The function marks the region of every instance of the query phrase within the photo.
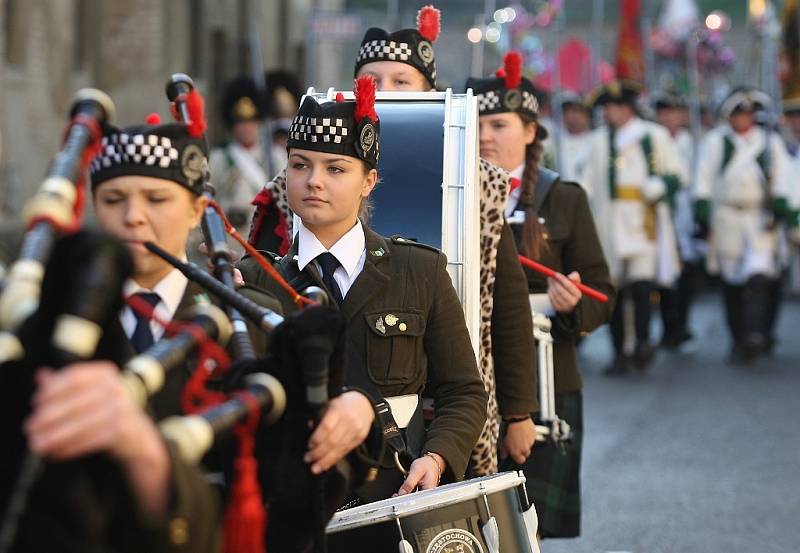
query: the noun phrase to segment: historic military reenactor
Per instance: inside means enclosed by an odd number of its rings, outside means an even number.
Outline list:
[[[570,91],[565,91],[556,98],[561,106],[560,148],[556,148],[555,139],[556,133],[551,134],[551,139],[544,142],[546,158],[550,161],[556,161],[560,153],[560,175],[565,181],[578,182],[588,161],[591,151],[592,131],[592,116],[591,109],[580,94]],[[553,170],[557,168],[555,163],[549,163],[554,166]]]
[[[660,345],[667,348],[676,348],[693,338],[688,326],[689,308],[698,275],[702,273],[701,261],[705,256],[704,241],[696,239],[690,186],[681,188],[674,196],[672,207],[678,246],[682,263],[681,275],[673,286],[659,288],[659,294],[663,331]],[[692,164],[695,157],[695,145],[692,135],[686,127],[688,106],[685,98],[675,91],[667,90],[656,96],[653,103],[655,110],[655,121],[666,129],[674,141],[679,153],[679,159],[682,166],[682,174],[688,178],[692,172]]]
[[[368,76],[356,81],[355,102],[345,102],[340,94],[336,101],[319,104],[312,98],[305,99],[290,130],[286,181],[289,205],[301,222],[288,254],[277,262],[276,267],[299,292],[310,286],[322,286],[347,320],[348,361],[345,382],[351,390],[341,395],[338,405],[329,408],[311,438],[311,447],[306,456],[314,472],[326,471],[341,454],[361,442],[370,430],[377,409],[392,450],[382,462],[376,480],[357,491],[357,500],[369,501],[432,487],[464,477],[470,451],[485,420],[487,397],[482,385],[460,304],[447,272],[445,256],[436,249],[401,238],[386,238],[373,233],[360,216],[376,183],[380,141],[379,120],[374,110],[375,84]],[[239,264],[245,280],[274,290],[288,311],[294,309],[294,300],[278,287],[248,257]],[[420,396],[423,389],[435,399],[436,415],[426,433],[423,426]],[[400,464],[409,471],[405,479],[396,465]]]
[[[768,118],[772,107],[771,99],[763,91],[750,87],[741,87],[734,90],[720,105],[720,117],[728,122],[708,133],[703,141],[697,182],[694,189],[695,213],[698,223],[709,230],[708,262],[710,271],[719,273],[723,283],[727,318],[733,346],[732,353],[734,359],[748,361],[770,351],[774,345],[773,327],[777,313],[777,291],[785,262],[783,245],[785,224],[791,222],[794,187],[791,163],[781,136],[771,128],[771,122],[761,127],[757,119],[759,114]]]
[[[212,150],[209,161],[212,183],[215,187],[217,200],[234,226],[245,231],[253,210],[251,202],[254,197],[271,177],[266,170],[269,162],[266,158],[269,154],[263,140],[263,126],[266,115],[266,100],[250,76],[240,76],[226,83],[223,93],[221,109],[224,121],[230,133],[230,140],[225,144]]]
[[[556,278],[547,279],[526,270],[531,304],[534,310],[551,317],[554,341],[554,371],[557,414],[569,424],[574,434],[573,439],[563,450],[552,442],[536,447],[533,455],[524,463],[504,463],[503,469],[524,469],[528,491],[536,506],[542,537],[574,537],[580,534],[580,463],[583,425],[582,408],[582,382],[577,363],[576,344],[579,337],[606,323],[611,315],[614,290],[585,192],[578,184],[562,180],[556,173],[539,167],[544,131],[538,124],[538,103],[534,96],[532,83],[521,75],[521,56],[514,52],[506,55],[503,69],[495,76],[482,79],[470,79],[467,84],[477,96],[480,113],[480,155],[511,173],[513,185],[505,210],[513,229],[519,251],[524,255],[558,271]],[[583,296],[574,283],[584,282],[612,297],[612,303],[602,304]],[[525,293],[517,301],[527,303],[529,294]]]
[[[656,285],[671,286],[680,273],[680,263],[670,209],[670,200],[683,184],[682,169],[674,142],[663,127],[639,118],[635,107],[641,86],[630,81],[613,81],[595,90],[590,103],[596,107],[603,107],[607,125],[594,131],[591,157],[585,171],[583,182],[590,194],[592,208],[613,281],[619,287],[619,295],[611,323],[615,359],[608,370],[609,375],[623,373],[633,366],[641,370],[647,368],[654,357],[655,349],[650,340],[651,293]],[[633,303],[634,322],[633,351],[628,348],[626,316],[628,300]]]

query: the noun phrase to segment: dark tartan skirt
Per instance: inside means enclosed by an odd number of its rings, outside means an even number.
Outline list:
[[[542,538],[555,537],[564,538],[580,536],[581,503],[580,498],[580,471],[583,425],[581,392],[570,392],[555,395],[556,413],[570,425],[573,435],[572,443],[564,443],[563,448],[550,442],[538,443],[524,465],[519,465],[509,457],[501,464],[501,470],[523,470],[526,478],[526,486],[529,497],[535,504],[539,522],[539,530]]]

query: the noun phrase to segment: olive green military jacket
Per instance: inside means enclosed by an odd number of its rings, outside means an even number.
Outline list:
[[[583,283],[609,296],[609,303],[602,303],[584,296],[571,314],[556,314],[553,318],[551,331],[554,341],[553,353],[555,388],[556,393],[579,391],[582,387],[582,381],[578,367],[576,347],[577,339],[609,321],[617,292],[611,282],[609,270],[590,209],[585,191],[576,183],[557,181],[550,189],[538,213],[539,219],[543,221],[545,245],[537,261],[565,275],[577,270]],[[538,273],[526,268],[530,293],[543,293],[547,291],[547,279]],[[521,246],[521,225],[512,225],[518,246]]]
[[[428,431],[422,450],[436,452],[447,461],[447,469],[443,480],[456,480],[463,477],[471,450],[485,421],[487,396],[480,378],[461,307],[447,271],[445,255],[434,248],[399,238],[387,239],[364,227],[367,253],[364,267],[347,294],[341,307],[347,323],[348,362],[346,384],[352,384],[351,375],[363,375],[370,379],[384,397],[424,393],[435,400],[435,418]],[[288,254],[277,262],[277,268],[283,275],[297,275],[289,283],[302,289],[311,284],[324,288],[320,275],[312,262],[299,274],[296,259],[298,245],[296,240]],[[267,276],[252,259],[245,258],[239,266],[246,281],[275,294],[288,312],[296,308],[290,296]]]

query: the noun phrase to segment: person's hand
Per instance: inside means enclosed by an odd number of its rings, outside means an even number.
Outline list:
[[[167,506],[170,463],[166,448],[154,423],[132,399],[124,386],[116,365],[106,361],[93,361],[73,364],[59,371],[43,368],[36,372],[37,388],[32,398],[32,414],[24,424],[31,452],[56,460],[68,460],[104,451],[115,458],[125,467],[143,506],[151,512],[161,513]]]
[[[330,401],[324,415],[310,437],[308,446],[309,450],[304,457],[305,462],[311,465],[311,473],[320,474],[333,466],[341,459],[362,443],[368,435],[375,416],[373,407],[367,396],[357,391],[348,391]]]
[[[412,463],[405,480],[398,491],[397,495],[405,495],[413,492],[417,489],[422,490],[431,489],[438,486],[442,475],[446,467],[446,462],[442,456],[436,453],[432,453],[423,455]]]
[[[245,286],[245,282],[242,273],[238,268],[234,267],[232,269],[232,276],[233,282],[235,287],[239,288]],[[210,274],[214,274],[214,267],[210,259],[211,258],[206,257],[206,266],[207,270]],[[198,246],[198,251],[203,254],[207,256],[209,250],[203,241]]]
[[[581,282],[579,273],[574,271],[567,276],[558,273],[554,276],[547,279],[548,284],[547,295],[553,307],[557,313],[561,313],[568,314],[572,312],[582,297],[582,292],[574,285]]]
[[[501,457],[511,456],[514,461],[518,464],[524,464],[527,459],[530,455],[537,436],[536,426],[529,416],[524,421],[509,423],[506,427],[506,432],[501,443]],[[523,418],[514,416],[508,418]]]

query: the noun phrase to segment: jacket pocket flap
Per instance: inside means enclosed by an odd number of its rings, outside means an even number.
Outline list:
[[[416,337],[424,335],[425,329],[425,318],[418,312],[414,312],[407,310],[397,310],[388,309],[384,310],[371,312],[364,315],[369,329],[375,334],[382,337],[405,336],[414,336]]]

